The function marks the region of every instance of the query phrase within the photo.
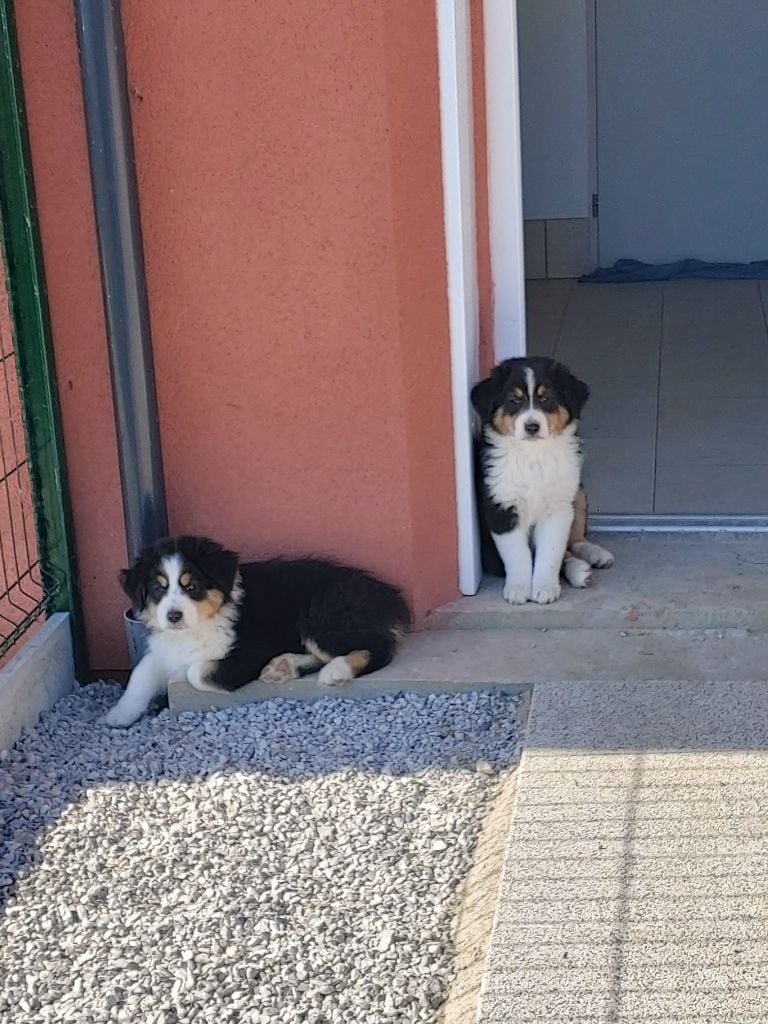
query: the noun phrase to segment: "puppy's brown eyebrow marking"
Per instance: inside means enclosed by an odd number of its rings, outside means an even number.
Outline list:
[[[513,396],[518,399],[524,397],[524,391],[518,387],[513,387]]]
[[[537,389],[537,394],[540,398],[541,397],[545,394],[547,389],[544,385],[540,385]]]
[[[163,587],[168,587],[168,581],[166,577],[161,574],[158,574],[155,581]]]
[[[182,586],[186,586],[190,583],[191,579],[191,574],[185,570],[180,576],[179,581]]]

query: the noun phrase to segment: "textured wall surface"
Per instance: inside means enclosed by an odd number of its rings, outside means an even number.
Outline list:
[[[407,587],[420,612],[454,595],[456,588],[456,538],[435,20],[433,5],[400,0],[361,4],[351,0],[202,1],[181,11],[174,0],[125,0],[124,13],[171,522],[174,529],[212,532],[250,556],[291,551],[325,552],[370,566]]]
[[[420,613],[456,594],[456,536],[435,20],[433,6],[398,0],[382,3],[219,0],[184,6],[169,0],[126,0],[123,6],[171,529],[211,533],[249,556],[310,551],[363,563],[405,586]],[[126,665],[116,573],[125,559],[118,468],[71,0],[25,0],[17,14],[92,667],[104,672]]]
[[[126,657],[121,616],[124,603],[115,577],[126,556],[115,433],[96,240],[91,195],[73,6],[71,0],[22,0],[15,8],[53,337],[90,660],[95,669],[106,670],[123,666]]]

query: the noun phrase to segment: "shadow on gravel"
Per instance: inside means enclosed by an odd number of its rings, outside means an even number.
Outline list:
[[[516,719],[520,696],[479,692],[460,695],[402,695],[355,702],[331,697],[315,702],[275,700],[214,713],[187,713],[175,718],[165,710],[154,711],[127,730],[112,730],[98,721],[122,692],[117,684],[96,683],[62,700],[0,760],[0,911],[14,891],[16,878],[42,862],[38,838],[75,804],[98,789],[152,783],[168,788],[176,783],[222,779],[230,773],[255,773],[275,782],[293,783],[348,771],[395,778],[423,774],[437,769],[486,777],[512,765],[520,754]]]

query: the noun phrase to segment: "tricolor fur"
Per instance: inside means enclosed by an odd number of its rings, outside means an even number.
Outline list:
[[[505,576],[504,598],[512,603],[549,603],[559,598],[561,570],[573,586],[587,586],[593,566],[608,566],[613,560],[609,552],[586,541],[586,499],[581,488],[582,453],[577,424],[589,395],[589,388],[560,363],[544,357],[505,360],[472,389],[472,402],[483,423],[478,446],[477,480],[481,520],[484,530],[484,561],[486,569]]]
[[[148,651],[132,673],[125,694],[104,719],[109,726],[129,726],[146,711],[153,698],[165,691],[170,680],[186,680],[199,690],[233,691],[256,679],[281,683],[318,670],[320,683],[333,686],[382,667],[392,659],[399,639],[411,623],[409,607],[398,589],[365,571],[319,559],[277,560],[240,564],[237,554],[204,537],[169,538],[144,551],[132,567],[121,574],[121,582],[132,603],[134,613],[149,629]]]

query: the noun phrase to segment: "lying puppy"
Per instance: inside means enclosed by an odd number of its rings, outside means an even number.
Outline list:
[[[390,663],[400,637],[410,627],[410,609],[399,590],[364,571],[320,559],[278,560],[240,564],[237,554],[208,539],[186,536],[164,540],[143,552],[132,567],[121,572],[121,583],[132,602],[134,612],[149,628],[148,652],[133,670],[126,691],[103,721],[113,727],[128,727],[145,712],[153,698],[166,690],[169,681],[185,679],[198,690],[233,691],[258,678],[271,682],[284,682],[320,669],[319,682],[332,687]]]
[[[573,586],[584,587],[590,582],[592,567],[607,567],[614,561],[610,552],[586,540],[586,497],[580,483],[582,462],[581,445],[577,432],[578,421],[590,390],[564,366],[546,357],[506,359],[472,389],[472,404],[482,420],[482,433],[478,443],[477,483],[481,522],[485,528],[483,559],[486,570],[506,577],[502,595],[511,603],[549,603],[559,598],[561,570]]]

